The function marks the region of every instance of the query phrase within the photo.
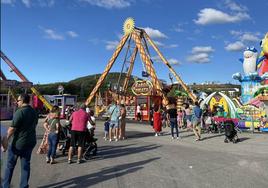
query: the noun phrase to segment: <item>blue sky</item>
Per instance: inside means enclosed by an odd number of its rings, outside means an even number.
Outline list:
[[[186,83],[201,83],[207,81],[218,81],[222,83],[230,82],[238,83],[232,79],[232,73],[243,72],[242,65],[238,60],[247,46],[255,46],[260,53],[259,43],[268,29],[266,14],[268,9],[268,0],[253,1],[243,0],[238,1],[230,0],[221,0],[217,1],[207,0],[84,0],[1,0],[1,50],[5,53],[30,81],[34,83],[48,83],[72,80],[79,77],[98,73],[102,73],[123,33],[122,29],[125,18],[134,17],[136,27],[144,28],[158,46],[163,54],[173,66],[176,71]],[[158,77],[168,81],[168,70],[160,61],[151,47],[150,51]],[[120,72],[125,53],[124,49],[111,70]],[[133,74],[141,77],[142,65],[138,55]],[[1,68],[9,79],[17,78],[1,60]]]

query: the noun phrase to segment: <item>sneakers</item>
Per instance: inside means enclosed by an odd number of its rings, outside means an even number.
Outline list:
[[[47,156],[46,159],[46,163],[50,163],[50,160]]]
[[[78,159],[77,162],[77,164],[80,164],[82,162],[81,159]]]
[[[112,139],[109,139],[109,142],[112,142]]]
[[[155,134],[156,138],[158,135],[156,132]]]
[[[116,137],[115,141],[117,142],[118,140]]]
[[[178,138],[177,136],[177,140],[181,139],[180,135]]]
[[[171,138],[174,139],[174,137]]]
[[[68,162],[68,164],[71,164],[72,162],[73,161],[69,159]]]
[[[55,164],[55,160],[52,158],[51,157],[50,164]]]

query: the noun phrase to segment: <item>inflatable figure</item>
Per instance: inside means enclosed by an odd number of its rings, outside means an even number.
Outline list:
[[[243,67],[245,75],[247,76],[251,74],[252,73],[256,72],[257,68],[257,65],[258,55],[257,51],[255,47],[247,47],[247,48],[244,52],[243,54],[244,58],[240,59],[239,60],[243,63]]]
[[[262,51],[260,57],[261,61],[262,60],[258,65],[258,70],[259,76],[265,77],[267,75],[268,71],[268,33],[266,33],[266,34],[262,41],[261,42]],[[267,79],[264,83],[264,84],[268,84],[268,80]]]

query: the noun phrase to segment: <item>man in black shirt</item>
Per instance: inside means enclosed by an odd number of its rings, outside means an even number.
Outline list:
[[[8,150],[8,156],[4,179],[3,182],[3,188],[9,188],[15,166],[18,158],[20,157],[21,161],[21,176],[20,187],[23,188],[29,187],[28,182],[30,175],[30,163],[32,151],[36,143],[36,127],[38,122],[38,118],[37,114],[31,106],[29,105],[30,99],[29,95],[25,94],[22,94],[17,98],[18,108],[14,115],[12,123],[8,130],[7,139],[10,140],[13,135],[13,142],[9,145]]]

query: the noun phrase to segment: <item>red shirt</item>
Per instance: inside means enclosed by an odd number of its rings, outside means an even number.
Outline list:
[[[79,110],[74,112],[73,113],[70,119],[71,119],[72,123],[72,125],[71,130],[78,131],[86,131],[87,123],[87,122],[89,118],[87,113],[82,109]]]

